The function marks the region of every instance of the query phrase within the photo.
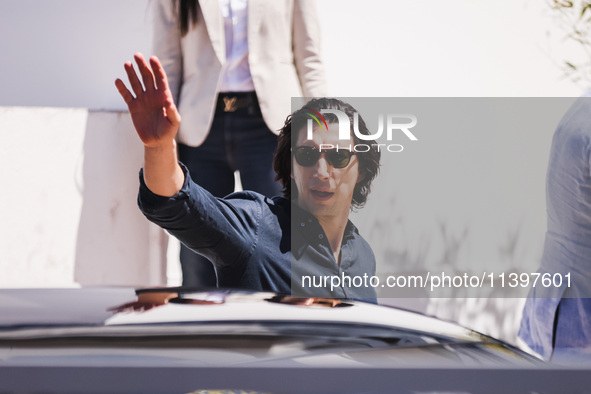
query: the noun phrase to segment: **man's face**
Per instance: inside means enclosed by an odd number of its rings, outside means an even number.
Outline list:
[[[299,130],[297,142],[293,149],[303,146],[314,147],[319,150],[323,143],[323,148],[318,160],[312,166],[301,166],[292,154],[292,171],[291,175],[294,179],[298,192],[297,204],[321,220],[336,216],[348,217],[355,185],[361,180],[359,176],[359,163],[355,155],[351,156],[349,163],[345,168],[337,168],[327,160],[325,145],[329,144],[343,150],[349,150],[354,144],[351,138],[344,140],[338,140],[338,123],[330,123],[328,127],[328,131],[315,126],[313,130],[313,138],[308,141],[305,127]]]

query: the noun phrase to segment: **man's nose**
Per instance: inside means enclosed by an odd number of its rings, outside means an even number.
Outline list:
[[[324,156],[325,155],[321,155],[316,165],[316,177],[321,178],[328,178],[330,175],[329,169],[329,165]]]

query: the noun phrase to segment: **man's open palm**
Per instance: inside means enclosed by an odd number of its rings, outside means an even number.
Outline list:
[[[141,82],[131,62],[127,62],[124,66],[134,95],[129,91],[121,79],[115,81],[116,87],[127,104],[135,128],[144,145],[148,147],[156,147],[170,142],[176,135],[180,122],[180,116],[174,102],[165,73],[157,57],[150,58],[150,67],[141,54],[134,55],[141,77]]]

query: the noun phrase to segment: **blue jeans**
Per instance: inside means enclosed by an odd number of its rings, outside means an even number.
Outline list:
[[[273,158],[277,143],[277,138],[266,125],[259,110],[253,111],[246,108],[239,109],[234,112],[225,112],[218,107],[209,133],[203,144],[197,148],[178,143],[179,160],[186,165],[194,181],[217,197],[223,197],[233,192],[235,187],[234,172],[238,169],[243,189],[255,191],[269,197],[280,195],[281,185],[274,180],[276,174],[272,167]],[[214,287],[217,282],[213,265],[204,257],[193,252],[181,244],[180,259],[184,286],[197,287]]]

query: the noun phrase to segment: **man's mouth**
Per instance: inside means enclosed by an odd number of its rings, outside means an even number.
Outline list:
[[[334,192],[332,192],[317,190],[312,189],[311,192],[312,195],[315,199],[320,200],[327,200],[331,198],[334,194]]]

